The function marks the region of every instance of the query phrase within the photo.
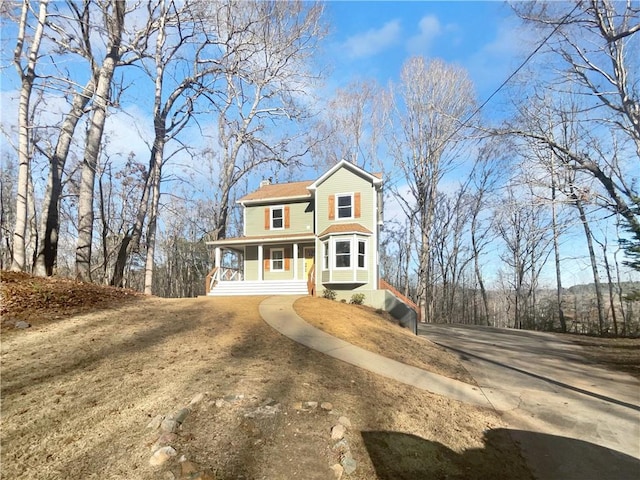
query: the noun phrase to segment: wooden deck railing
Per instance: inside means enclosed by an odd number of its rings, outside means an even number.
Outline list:
[[[394,294],[416,312],[417,316],[417,321],[420,322],[421,320],[421,311],[417,304],[407,297],[401,293],[395,288],[383,279],[381,277],[379,280],[379,288],[382,289],[388,290]]]

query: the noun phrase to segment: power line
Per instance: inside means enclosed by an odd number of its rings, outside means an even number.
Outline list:
[[[562,19],[554,28],[543,40],[525,59],[489,96],[486,100],[471,113],[438,147],[438,149],[444,145],[469,123],[493,98],[496,95],[509,83],[540,50],[569,18],[581,4],[581,0],[578,0],[572,10],[566,15]],[[392,181],[391,187],[395,181]],[[401,178],[399,175],[398,180]]]

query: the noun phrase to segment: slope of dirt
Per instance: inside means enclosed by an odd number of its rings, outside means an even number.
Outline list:
[[[334,479],[331,467],[352,457],[357,468],[343,479],[392,479],[439,478],[457,479],[532,478],[496,413],[440,397],[377,376],[300,346],[270,329],[258,314],[259,297],[178,299],[139,298],[134,302],[112,299],[107,310],[83,283],[74,285],[63,283],[100,310],[69,316],[59,310],[59,320],[33,322],[33,327],[3,335],[0,349],[2,429],[0,433],[2,478],[21,479],[159,479]],[[178,431],[159,439],[158,420],[188,406]],[[13,316],[21,310],[29,322],[29,310],[46,311],[46,294],[39,305],[28,295],[28,306],[23,306],[15,296],[3,315]],[[169,444],[177,453],[161,466],[150,466],[150,457],[159,444]],[[331,429],[342,415],[349,420],[343,443],[331,438]]]
[[[88,283],[81,283],[69,279],[57,277],[34,277],[22,272],[0,271],[0,315],[2,319],[0,326],[2,333],[6,334],[14,330],[14,326],[17,321],[24,321],[35,326],[68,317],[79,313],[109,308],[115,305],[122,305],[126,303],[144,297],[140,293],[127,289],[109,287]]]
[[[362,348],[410,365],[471,384],[477,384],[454,355],[423,337],[417,337],[408,330],[399,326],[391,319],[369,307],[352,305],[321,298],[304,297],[296,301],[294,307],[299,316],[312,325],[330,334]]]

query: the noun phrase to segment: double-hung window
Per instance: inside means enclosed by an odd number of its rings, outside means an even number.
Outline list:
[[[353,194],[342,194],[337,196],[337,219],[346,219],[353,218]]]
[[[335,268],[351,268],[351,240],[336,240],[334,245],[335,247]]]
[[[270,250],[270,256],[271,266],[270,264],[271,271],[284,271],[284,249],[278,249],[274,248]]]
[[[366,240],[358,240],[358,247],[357,264],[358,268],[363,269],[365,268],[366,264]]]
[[[284,229],[284,211],[283,207],[271,207],[271,229]]]

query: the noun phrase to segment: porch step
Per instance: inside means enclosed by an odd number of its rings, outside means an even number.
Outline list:
[[[268,281],[264,282],[252,281],[234,281],[220,282],[213,288],[209,292],[208,296],[239,296],[262,295],[306,295],[308,292],[306,281],[290,281]]]

